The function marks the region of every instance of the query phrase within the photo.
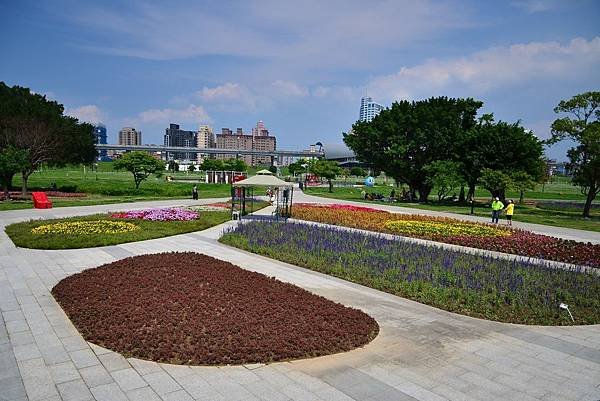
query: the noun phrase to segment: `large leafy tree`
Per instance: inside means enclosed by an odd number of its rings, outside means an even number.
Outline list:
[[[532,180],[539,181],[544,174],[545,166],[543,159],[543,143],[530,131],[523,128],[519,122],[511,123],[500,121],[495,122],[492,114],[486,114],[481,117],[476,125],[462,136],[456,146],[456,154],[461,163],[461,172],[469,189],[467,197],[472,199],[477,184],[482,176],[484,169],[488,169],[500,172],[509,177],[518,172],[526,173]],[[497,186],[489,184],[495,180],[489,180],[492,176],[488,174],[484,181],[490,185],[489,191],[503,198],[504,192],[501,185]],[[500,183],[506,180],[501,179]],[[496,175],[497,179],[501,175]]]
[[[231,158],[232,159],[228,159],[223,162],[223,169],[229,171],[243,172],[247,170],[247,166],[245,162],[241,159],[237,159]]]
[[[319,177],[328,179],[329,188],[329,192],[333,192],[333,187],[332,180],[341,172],[341,168],[333,161],[329,161],[320,159],[310,165],[310,171]]]
[[[482,106],[482,102],[471,99],[455,99],[444,97],[439,97],[417,102],[402,101],[393,103],[391,108],[384,110],[370,122],[358,122],[354,124],[351,131],[344,134],[344,140],[347,146],[354,151],[358,159],[370,165],[376,170],[383,171],[397,181],[408,185],[412,196],[418,191],[420,201],[426,201],[432,189],[432,182],[428,178],[427,166],[438,160],[456,160],[457,146],[466,132],[475,126],[477,110]]]
[[[222,171],[224,168],[223,161],[219,159],[214,159],[206,158],[206,160],[205,158],[200,166],[200,170],[205,171]]]
[[[600,191],[600,91],[579,94],[568,100],[561,101],[555,109],[555,113],[565,113],[569,116],[556,119],[552,124],[552,136],[548,143],[552,144],[566,138],[572,139],[577,143],[576,147],[570,149],[567,154],[569,158],[568,167],[573,176],[573,182],[581,188],[582,192],[586,197],[583,213],[583,217],[590,217],[590,210],[593,201]]]
[[[464,180],[460,173],[460,163],[444,160],[439,160],[432,163],[425,167],[425,170],[428,176],[427,179],[433,187],[437,189],[438,201],[442,200],[452,192],[463,184]]]
[[[10,146],[22,150],[27,150],[28,160],[22,167],[21,171],[23,184],[23,193],[27,192],[27,179],[43,162],[52,165],[63,165],[69,163],[91,163],[97,155],[94,144],[94,139],[92,126],[88,124],[81,124],[74,118],[63,115],[64,109],[63,105],[49,100],[43,95],[33,93],[27,88],[17,86],[9,87],[4,82],[0,82],[0,149],[4,149]]]
[[[165,162],[157,159],[148,153],[143,151],[126,152],[121,158],[114,162],[113,167],[116,170],[127,170],[133,174],[136,190],[139,189],[141,182],[147,179],[149,175],[154,174],[158,177],[162,174],[165,169]]]
[[[28,163],[29,157],[28,150],[24,149],[18,149],[11,145],[0,150],[0,179],[4,192],[4,199],[6,200],[10,199],[9,193],[14,175],[21,171]]]

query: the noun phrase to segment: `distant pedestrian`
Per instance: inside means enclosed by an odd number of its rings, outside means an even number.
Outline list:
[[[498,223],[499,217],[501,211],[504,207],[504,204],[500,201],[498,197],[495,197],[491,204],[492,212],[492,223]]]
[[[512,219],[514,212],[514,208],[515,206],[513,201],[512,199],[508,201],[508,203],[505,208],[506,213],[507,223],[510,226],[512,226]]]
[[[194,185],[192,191],[192,196],[193,200],[197,200],[198,198],[198,192],[197,185]]]

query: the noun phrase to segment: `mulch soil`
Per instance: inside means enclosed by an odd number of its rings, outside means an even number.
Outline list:
[[[378,334],[379,328],[375,320],[361,311],[341,305],[297,287],[260,274],[242,269],[230,263],[197,253],[164,253],[132,257],[81,272],[59,282],[52,290],[54,296],[86,340],[130,357],[177,364],[212,365],[263,363],[318,356],[348,351],[366,344]]]

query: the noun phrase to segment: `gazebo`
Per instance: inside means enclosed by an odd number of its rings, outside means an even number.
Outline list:
[[[248,196],[252,205],[254,197],[254,187],[272,188],[273,193],[275,210],[272,216],[277,219],[291,216],[293,195],[293,184],[282,180],[274,176],[272,172],[266,169],[258,171],[256,175],[234,183],[232,185],[232,218],[235,218],[234,213],[236,210],[236,204],[241,217],[246,214],[246,200]]]

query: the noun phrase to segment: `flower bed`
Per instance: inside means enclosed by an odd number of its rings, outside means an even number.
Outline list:
[[[96,220],[94,221],[78,221],[64,222],[42,225],[31,229],[31,233],[35,235],[59,234],[68,235],[83,235],[106,234],[121,234],[141,229],[136,225],[131,223],[105,220]]]
[[[417,244],[409,241],[388,239],[381,236],[327,227],[297,223],[249,222],[235,227],[221,238],[221,242],[293,264],[315,270],[443,309],[471,316],[513,323],[553,325],[573,325],[568,314],[558,306],[563,302],[568,304],[575,318],[575,324],[600,324],[600,281],[597,274],[583,272],[579,269],[567,270],[519,261],[470,254]]]
[[[366,344],[378,334],[378,326],[374,319],[362,312],[333,302],[297,287],[257,273],[244,270],[227,262],[196,253],[166,253],[128,258],[71,276],[58,283],[52,290],[54,296],[86,340],[121,353],[125,356],[178,364],[209,365],[260,363],[318,356],[347,351]]]
[[[293,209],[293,217],[299,219],[412,237],[501,252],[600,268],[600,245],[560,239],[517,229],[510,229],[502,226],[468,222],[450,218],[392,213],[381,211],[374,212],[359,210],[355,211],[326,205],[298,204]]]
[[[116,213],[111,213],[110,218],[129,219],[140,219],[154,221],[188,221],[198,219],[199,215],[198,212],[182,208],[155,208],[153,209],[139,210]]]

